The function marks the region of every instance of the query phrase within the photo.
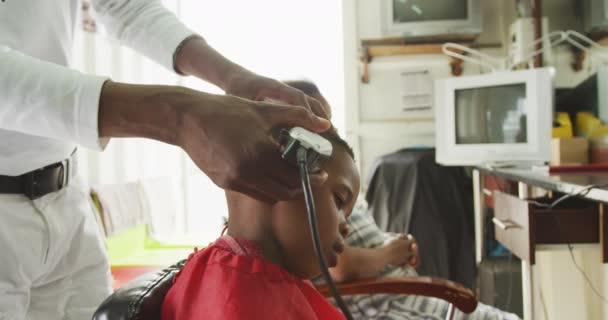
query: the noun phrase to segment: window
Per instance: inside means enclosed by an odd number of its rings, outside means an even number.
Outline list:
[[[249,1],[245,0],[197,1],[164,0],[165,5],[176,13],[187,25],[201,34],[215,48],[230,59],[257,73],[280,80],[307,79],[314,81],[332,106],[334,124],[342,132],[344,125],[344,95],[342,29],[342,2],[321,0],[298,1],[294,0],[271,0]],[[106,183],[118,183],[140,179],[162,178],[179,180],[177,203],[167,206],[176,208],[175,212],[166,212],[167,216],[177,214],[172,224],[154,230],[163,230],[161,238],[172,238],[183,235],[205,242],[214,240],[221,230],[223,218],[227,213],[223,193],[177,148],[153,141],[138,139],[114,139],[104,153],[82,152],[84,172],[91,184]],[[76,66],[87,72],[107,75],[118,81],[149,83],[179,84],[210,92],[219,93],[218,89],[195,78],[179,78],[139,55],[106,39],[101,35],[85,34],[78,37],[75,52]]]

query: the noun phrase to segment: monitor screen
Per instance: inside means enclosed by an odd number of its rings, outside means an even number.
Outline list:
[[[526,88],[526,83],[513,84],[467,89],[459,89],[455,91],[456,144],[510,144],[527,142],[527,131]]]
[[[444,20],[466,20],[467,18],[468,0],[393,0],[393,19],[395,23],[402,23],[423,21]]]

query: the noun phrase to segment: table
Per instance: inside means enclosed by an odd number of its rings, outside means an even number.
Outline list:
[[[530,197],[532,188],[540,188],[551,191],[567,194],[578,194],[585,190],[589,185],[598,185],[602,187],[590,190],[580,197],[588,200],[597,205],[596,210],[587,211],[579,215],[574,212],[568,214],[568,233],[565,240],[556,236],[554,220],[550,212],[545,211],[542,215],[526,212],[512,212],[519,219],[531,223],[520,226],[507,220],[494,219],[497,240],[509,248],[517,256],[522,260],[522,279],[524,314],[524,319],[538,319],[540,314],[540,297],[536,294],[538,285],[535,263],[535,252],[542,250],[563,250],[566,243],[580,243],[599,245],[604,263],[608,262],[608,218],[605,218],[605,203],[608,203],[608,172],[573,172],[553,174],[541,170],[508,168],[476,167],[473,171],[474,203],[475,207],[475,244],[476,262],[479,264],[483,258],[483,245],[485,206],[484,195],[497,195],[484,187],[483,176],[491,175],[517,184],[517,195],[519,199],[526,199]],[[525,211],[531,207],[526,204],[512,204],[516,201],[504,195],[502,200],[495,202],[495,211],[508,210],[503,206],[510,205],[510,211]],[[543,240],[543,234],[553,237],[550,241]],[[529,253],[522,249],[522,240],[524,246],[529,246]],[[513,233],[510,243],[509,232]],[[517,239],[513,237],[517,231]]]

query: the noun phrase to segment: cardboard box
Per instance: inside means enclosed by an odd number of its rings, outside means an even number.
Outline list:
[[[567,165],[583,165],[589,163],[589,142],[587,138],[581,137],[573,137],[569,138],[552,138],[552,155],[550,164],[554,166]]]

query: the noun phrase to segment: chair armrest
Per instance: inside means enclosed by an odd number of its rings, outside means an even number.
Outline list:
[[[474,311],[477,306],[477,301],[475,296],[472,291],[461,285],[451,281],[441,279],[426,277],[409,277],[404,276],[398,277],[369,278],[336,284],[338,290],[341,295],[372,294],[403,294],[435,297],[442,299],[450,303],[463,312],[468,314]],[[326,285],[322,285],[316,288],[326,297],[331,297],[331,293]]]

